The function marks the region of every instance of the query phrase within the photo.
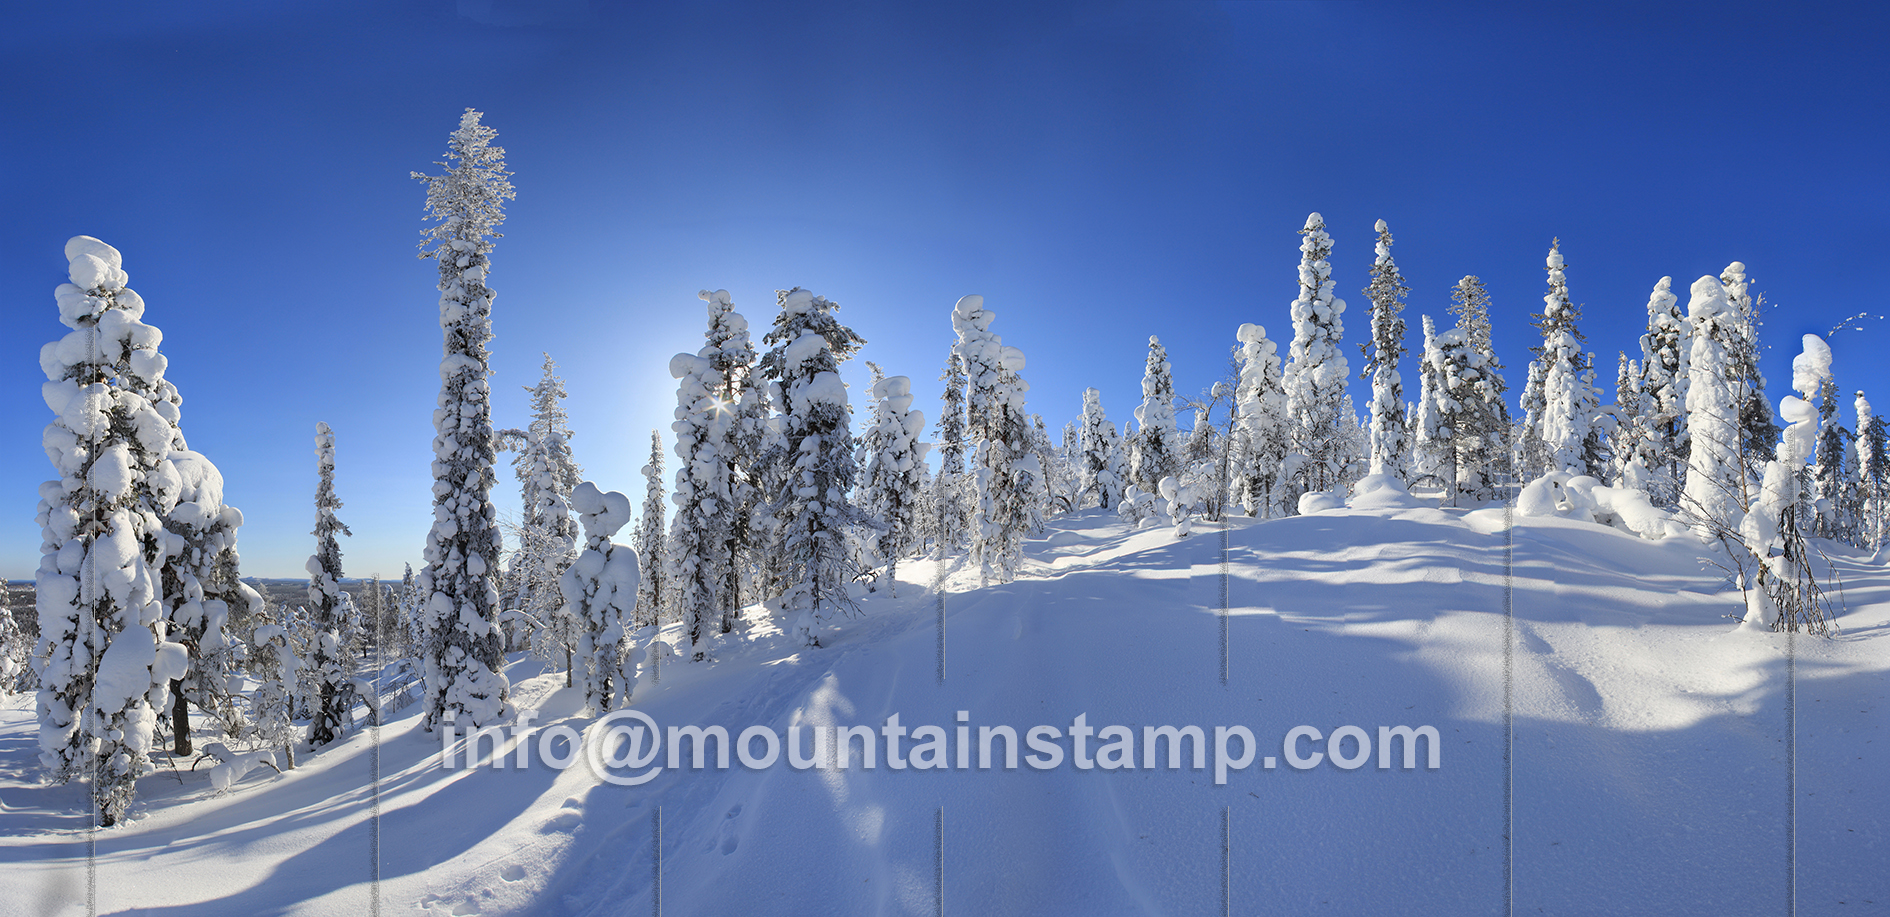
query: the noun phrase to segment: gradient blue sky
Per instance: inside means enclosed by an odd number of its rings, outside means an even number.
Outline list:
[[[0,576],[29,577],[38,559],[35,485],[47,477],[37,349],[61,334],[53,298],[66,237],[88,233],[116,245],[164,340],[190,443],[224,469],[230,502],[244,509],[245,573],[296,576],[312,546],[315,422],[336,428],[348,574],[394,576],[420,556],[430,508],[428,463],[440,341],[433,265],[415,260],[424,191],[407,173],[433,169],[462,108],[480,108],[506,148],[518,193],[494,256],[497,423],[520,426],[543,351],[563,365],[578,459],[601,486],[639,494],[650,429],[667,431],[674,399],[667,358],[700,345],[702,288],[725,287],[758,330],[771,323],[775,289],[800,285],[831,298],[869,343],[847,372],[862,413],[866,359],[913,378],[920,405],[935,409],[955,299],[982,292],[1006,341],[1029,355],[1030,405],[1057,428],[1080,412],[1082,388],[1096,385],[1113,420],[1130,418],[1150,333],[1168,345],[1184,395],[1221,377],[1241,321],[1289,336],[1300,223],[1316,209],[1330,225],[1349,341],[1362,341],[1373,220],[1388,219],[1407,281],[1413,344],[1420,312],[1442,317],[1451,283],[1470,272],[1488,282],[1501,357],[1520,388],[1551,237],[1560,236],[1588,338],[1611,378],[1615,350],[1635,348],[1650,287],[1670,274],[1677,290],[1737,258],[1776,308],[1765,324],[1773,399],[1783,394],[1798,336],[1862,311],[1882,312],[1890,79],[1880,47],[1887,16],[1876,6],[1498,4],[652,4],[448,2],[13,5],[0,15],[0,535]],[[1883,323],[1834,339],[1839,386],[1873,390],[1890,413]],[[508,464],[496,492],[505,513],[519,500]]]

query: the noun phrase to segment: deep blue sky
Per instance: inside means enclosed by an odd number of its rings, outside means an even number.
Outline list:
[[[1451,283],[1470,272],[1488,282],[1501,355],[1519,389],[1545,282],[1541,259],[1557,235],[1611,390],[1614,351],[1634,348],[1651,285],[1672,274],[1676,290],[1738,258],[1776,309],[1765,324],[1773,398],[1783,394],[1797,337],[1861,311],[1881,312],[1889,78],[1880,50],[1887,16],[1874,6],[1257,4],[653,4],[462,2],[362,3],[16,6],[0,14],[0,559],[0,576],[28,577],[37,561],[36,484],[47,477],[37,349],[61,334],[53,299],[67,236],[90,233],[120,248],[183,394],[186,436],[225,471],[229,501],[245,510],[245,572],[296,576],[312,546],[315,422],[335,427],[349,575],[393,575],[418,558],[430,516],[428,463],[439,351],[434,267],[415,259],[424,191],[407,173],[432,170],[463,107],[480,108],[506,148],[518,193],[494,256],[497,422],[519,426],[543,350],[563,365],[578,458],[601,486],[639,494],[650,429],[667,431],[674,399],[667,358],[700,345],[702,288],[726,287],[759,332],[773,319],[773,290],[800,284],[832,299],[869,344],[848,371],[862,412],[866,359],[913,378],[920,405],[935,409],[955,299],[982,292],[1006,341],[1029,355],[1030,405],[1059,429],[1096,385],[1113,420],[1130,418],[1150,333],[1168,345],[1182,393],[1197,393],[1223,374],[1237,325],[1256,320],[1284,341],[1296,285],[1298,229],[1310,210],[1327,217],[1350,341],[1362,341],[1374,219],[1388,219],[1411,291],[1408,317],[1443,313]],[[1833,340],[1840,387],[1890,393],[1880,353],[1890,329],[1875,321]],[[504,512],[517,510],[509,464],[497,491]]]

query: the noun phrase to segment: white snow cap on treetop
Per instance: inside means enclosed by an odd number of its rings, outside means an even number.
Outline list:
[[[703,290],[699,292],[698,297],[706,302],[715,303],[728,304],[732,302],[729,292],[725,289],[720,289],[713,291]]]
[[[783,304],[783,312],[790,314],[801,314],[807,312],[814,302],[814,294],[805,289],[799,289],[788,294]]]
[[[1381,233],[1387,232],[1387,224],[1382,218],[1376,221],[1374,228],[1374,231]]]
[[[871,392],[872,397],[876,399],[886,399],[910,395],[910,379],[906,376],[888,376],[873,385]],[[896,406],[895,410],[905,410]]]
[[[69,262],[69,277],[74,285],[84,290],[101,289],[113,290],[123,288],[129,280],[122,268],[122,256],[115,248],[93,237],[81,235],[73,237],[66,243],[65,254]]]
[[[1264,327],[1255,323],[1242,323],[1237,332],[1237,339],[1245,343],[1256,343],[1266,340],[1266,332]]]
[[[1694,318],[1723,314],[1729,307],[1725,289],[1716,277],[1709,275],[1704,275],[1693,283],[1690,289],[1691,297],[1688,309],[1689,316]]]
[[[1565,261],[1558,249],[1552,249],[1546,259],[1546,267],[1552,270],[1561,270],[1565,265]]]
[[[969,294],[960,298],[954,306],[954,313],[961,320],[972,323],[974,327],[981,331],[987,329],[993,316],[983,309],[983,297],[978,294]]]
[[[1303,228],[1308,231],[1323,227],[1323,216],[1317,212],[1314,212],[1309,215]]]
[[[1803,351],[1793,360],[1793,387],[1807,398],[1816,396],[1824,384],[1831,376],[1832,355],[1828,344],[1815,334],[1805,334],[1802,339]]]
[[[631,502],[624,494],[615,491],[601,492],[593,482],[586,481],[580,483],[573,491],[569,505],[581,514],[580,519],[587,536],[608,537],[615,534],[621,527],[629,522],[631,515]]]

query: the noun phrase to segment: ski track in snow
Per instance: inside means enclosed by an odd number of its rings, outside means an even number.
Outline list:
[[[938,810],[944,809],[946,901],[952,914],[1220,914],[1223,810],[1231,809],[1233,912],[1492,915],[1502,911],[1503,512],[1408,509],[1229,522],[1229,682],[1220,683],[1220,535],[1213,523],[1178,541],[1166,526],[1129,531],[1111,514],[1092,511],[1053,521],[1047,536],[1029,541],[1023,578],[980,590],[972,564],[902,563],[898,597],[874,595],[817,650],[800,649],[771,621],[756,621],[717,647],[709,664],[674,664],[638,683],[634,706],[665,726],[818,724],[956,727],[990,725],[1129,725],[1137,737],[1136,769],[1036,771],[794,770],[783,760],[768,770],[667,771],[640,788],[599,784],[585,768],[440,769],[437,736],[420,731],[413,712],[382,730],[381,908],[388,914],[639,914],[652,912],[654,812],[662,807],[662,913],[935,914]],[[1526,517],[1514,529],[1515,898],[1518,914],[1779,914],[1785,902],[1784,636],[1735,631],[1739,597],[1691,544],[1646,541],[1592,524]],[[98,833],[99,912],[171,915],[366,914],[369,737],[355,733],[280,777],[263,767],[220,796],[184,761],[145,777],[130,825]],[[1837,549],[1848,607],[1837,639],[1797,639],[1799,913],[1890,913],[1890,806],[1883,725],[1890,688],[1890,571]],[[82,913],[85,839],[82,786],[40,786],[31,700],[12,698],[0,711],[0,915]],[[1443,738],[1439,771],[1332,767],[1263,769],[1288,729],[1433,724]],[[1140,770],[1142,726],[1248,725],[1261,745],[1252,766],[1215,787],[1210,770]],[[525,659],[511,665],[515,701],[539,711],[534,726],[591,724],[559,674]],[[938,681],[938,589],[944,590],[949,668]]]

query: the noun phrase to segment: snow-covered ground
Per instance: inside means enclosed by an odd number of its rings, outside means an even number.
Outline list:
[[[1513,784],[1505,771],[1505,519],[1503,510],[1384,509],[1335,511],[1264,523],[1199,524],[1185,541],[1093,511],[1060,521],[1029,545],[1023,578],[982,590],[968,569],[945,570],[943,676],[934,566],[902,563],[897,598],[878,593],[819,650],[800,649],[767,622],[723,644],[711,664],[669,664],[636,684],[635,707],[663,725],[879,725],[896,712],[905,726],[1000,726],[1129,725],[1139,741],[1143,725],[1248,726],[1271,757],[1291,727],[1434,725],[1442,738],[1439,769],[1338,768],[1247,767],[1216,787],[1212,769],[998,770],[797,769],[787,766],[668,771],[635,788],[601,784],[587,768],[441,769],[438,740],[409,713],[374,736],[359,732],[280,776],[263,767],[221,794],[185,761],[145,777],[131,824],[89,834],[80,786],[40,786],[31,705],[16,697],[0,715],[0,914],[83,913],[91,874],[99,914],[367,914],[376,886],[382,912],[650,914],[657,890],[653,843],[660,813],[663,914],[938,914],[988,914],[1199,914],[1240,913],[1500,915],[1512,886],[1515,914],[1784,914],[1795,864],[1799,914],[1890,914],[1890,735],[1890,570],[1834,547],[1847,607],[1834,640],[1738,630],[1739,594],[1693,545],[1558,519],[1517,518],[1513,537]],[[521,659],[510,670],[518,705],[539,711],[533,725],[590,725],[561,676]],[[1789,830],[1788,650],[1796,669],[1796,833]],[[1506,870],[1505,806],[1513,813],[1512,869]]]

